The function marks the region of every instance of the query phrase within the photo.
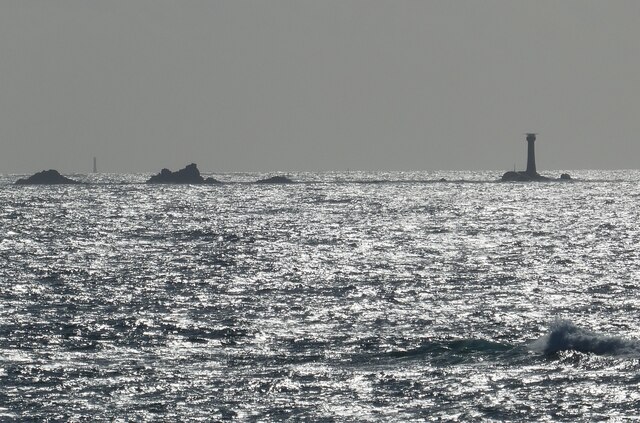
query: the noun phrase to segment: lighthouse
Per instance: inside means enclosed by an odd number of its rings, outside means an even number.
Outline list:
[[[500,180],[505,181],[516,181],[520,182],[529,181],[547,181],[551,179],[537,173],[535,157],[535,149],[536,133],[526,133],[527,149],[527,166],[525,171],[518,171],[514,170],[505,172]],[[571,177],[567,174],[562,174],[560,179],[571,179]]]
[[[536,140],[536,133],[526,133],[526,140],[528,144],[527,155],[527,163],[526,174],[531,177],[535,177],[538,176],[536,169],[535,156],[535,146],[534,144]]]

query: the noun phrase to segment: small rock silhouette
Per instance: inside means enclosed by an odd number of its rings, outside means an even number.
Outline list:
[[[274,184],[287,184],[294,183],[294,181],[284,176],[274,176],[269,178],[258,180],[257,183]]]
[[[27,178],[22,178],[17,180],[14,184],[23,185],[43,185],[66,184],[80,184],[80,182],[70,179],[62,175],[56,170],[51,169],[39,172]]]
[[[214,184],[220,182],[210,177],[205,179],[201,176],[196,164],[193,163],[188,165],[184,168],[177,171],[173,172],[166,168],[162,169],[160,173],[151,177],[147,182],[149,184]]]

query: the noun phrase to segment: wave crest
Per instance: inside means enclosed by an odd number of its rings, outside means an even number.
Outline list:
[[[590,353],[601,355],[640,354],[640,342],[636,340],[630,340],[604,334],[593,332],[579,327],[567,320],[558,320],[552,324],[550,332],[532,343],[530,346],[532,350],[540,352],[546,355],[552,355],[564,351],[576,351],[584,353]]]

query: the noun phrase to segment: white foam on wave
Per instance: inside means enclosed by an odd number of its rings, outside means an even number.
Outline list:
[[[627,339],[610,335],[593,332],[579,327],[567,320],[557,320],[552,324],[549,332],[529,345],[530,349],[547,355],[551,355],[563,351],[576,351],[586,353],[591,353],[601,355],[636,355],[640,354],[640,341]]]

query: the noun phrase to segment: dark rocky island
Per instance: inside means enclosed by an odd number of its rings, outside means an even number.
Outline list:
[[[69,184],[80,184],[80,182],[70,179],[62,175],[56,170],[51,169],[49,170],[41,171],[27,178],[22,178],[17,180],[14,184],[23,185],[46,185]]]
[[[258,180],[257,183],[270,184],[289,184],[294,183],[294,181],[284,176],[274,176],[269,178]]]
[[[526,139],[528,144],[527,167],[525,171],[508,171],[502,175],[501,181],[515,181],[519,182],[534,181],[549,181],[551,179],[536,172],[535,153],[535,147],[536,133],[528,133]],[[562,174],[560,178],[564,180],[571,179],[570,174]]]
[[[501,181],[546,181],[550,180],[549,178],[536,173],[537,174],[529,174],[525,171],[509,171],[502,175]]]
[[[193,163],[188,165],[184,168],[177,171],[173,172],[166,168],[162,169],[160,173],[151,177],[147,182],[149,184],[215,184],[220,182],[210,177],[205,179],[201,175],[196,164]]]

